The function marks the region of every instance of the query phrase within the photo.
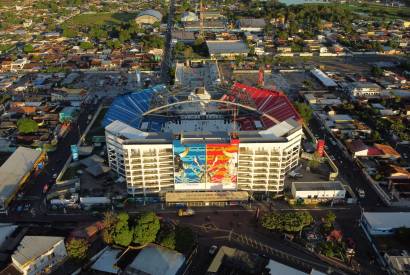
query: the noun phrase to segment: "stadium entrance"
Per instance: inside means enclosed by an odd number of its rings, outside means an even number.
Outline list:
[[[244,191],[223,191],[221,192],[170,192],[166,193],[165,199],[167,206],[183,205],[190,206],[221,206],[236,205],[248,202],[249,197],[248,192]]]

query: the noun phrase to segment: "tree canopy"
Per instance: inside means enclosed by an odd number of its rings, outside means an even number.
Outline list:
[[[23,134],[27,134],[37,132],[38,130],[38,123],[33,120],[29,118],[22,118],[17,121],[17,126],[19,133]]]
[[[159,243],[160,245],[168,248],[174,250],[176,246],[176,235],[175,231],[170,231],[162,237]]]
[[[31,53],[35,50],[34,49],[33,45],[29,44],[25,44],[27,45],[24,45],[23,49],[24,53]]]
[[[103,223],[104,227],[103,234],[103,239],[105,243],[110,244],[114,243],[115,233],[116,224],[118,220],[116,216],[113,212],[105,212],[104,215]]]
[[[155,241],[157,234],[160,228],[160,223],[158,218],[154,212],[147,212],[142,215],[138,220],[135,227],[134,232],[134,242],[143,245]]]
[[[305,227],[309,225],[313,222],[313,218],[309,212],[305,211],[301,211],[297,212],[296,211],[292,212],[281,213],[273,212],[267,214],[263,216],[262,221],[262,226],[267,229],[274,230],[282,232],[299,232]]]
[[[313,112],[309,105],[305,103],[296,102],[294,103],[295,107],[303,119],[305,123],[309,122],[312,118],[313,114]]]
[[[133,236],[133,232],[130,228],[128,223],[129,217],[127,213],[123,212],[118,215],[117,220],[118,218],[117,223],[115,226],[115,233],[114,242],[119,245],[124,246],[128,246],[132,241]]]
[[[82,239],[71,239],[67,244],[67,252],[70,257],[77,260],[81,260],[86,258],[89,246],[88,242],[86,240]]]

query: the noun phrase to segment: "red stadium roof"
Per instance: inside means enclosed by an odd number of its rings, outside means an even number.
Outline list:
[[[288,97],[281,92],[271,90],[252,87],[239,83],[235,83],[232,87],[230,95],[222,97],[222,100],[235,101],[243,102],[245,100],[252,100],[257,110],[261,113],[267,114],[281,122],[291,118],[301,123],[301,117],[289,100]],[[254,130],[256,125],[248,118],[243,118],[242,121],[238,118],[239,123],[241,123],[241,129],[246,130]],[[276,124],[267,117],[261,117],[261,121],[264,127],[268,128]]]

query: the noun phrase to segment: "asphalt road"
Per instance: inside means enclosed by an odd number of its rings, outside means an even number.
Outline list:
[[[161,216],[167,217],[179,223],[191,226],[198,234],[199,250],[198,255],[194,260],[189,271],[193,274],[204,274],[206,271],[212,259],[208,252],[211,245],[216,245],[219,247],[222,245],[233,247],[260,254],[265,254],[265,251],[256,246],[250,246],[245,243],[239,243],[229,239],[229,231],[245,236],[270,247],[311,263],[317,269],[325,271],[327,270],[326,264],[305,249],[294,243],[283,239],[281,235],[276,233],[269,233],[258,225],[255,221],[255,211],[243,209],[239,207],[222,208],[217,211],[211,208],[198,208],[196,214],[191,217],[177,217],[176,211],[161,214]],[[351,237],[357,245],[356,260],[361,268],[363,274],[382,274],[381,270],[372,262],[374,258],[371,248],[358,225],[358,220],[360,216],[360,211],[359,207],[353,207],[348,209],[333,210],[337,216],[337,222],[343,231],[345,237]],[[311,212],[317,222],[325,216],[328,210],[323,210],[317,209]],[[274,259],[284,262],[287,258],[276,255]],[[304,266],[294,265],[300,267]]]
[[[30,208],[34,210],[38,215],[44,207],[44,203],[43,203],[45,196],[43,193],[43,189],[46,184],[53,182],[53,174],[59,174],[65,163],[71,154],[70,145],[77,144],[80,136],[79,129],[83,133],[87,126],[87,119],[88,115],[93,113],[97,108],[97,106],[92,106],[88,105],[81,108],[81,112],[76,122],[72,124],[72,127],[65,137],[59,141],[56,151],[48,153],[48,159],[44,169],[36,176],[32,175],[28,182],[25,184],[20,192],[23,196],[14,200],[9,208],[9,216],[33,215],[29,212],[21,213],[16,213],[16,206],[21,205],[30,204]]]
[[[383,206],[382,202],[379,198],[377,194],[369,185],[367,181],[356,164],[346,157],[345,153],[338,146],[331,143],[331,140],[334,138],[324,129],[322,129],[320,124],[315,118],[310,121],[309,127],[315,135],[317,135],[320,139],[324,139],[328,149],[326,150],[329,155],[333,155],[335,158],[335,163],[339,170],[339,177],[343,179],[345,183],[349,184],[355,193],[357,188],[362,188],[365,192],[365,198],[358,199],[360,204],[365,210],[371,210],[377,207]]]

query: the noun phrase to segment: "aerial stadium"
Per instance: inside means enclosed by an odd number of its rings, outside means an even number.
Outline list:
[[[126,181],[128,194],[132,196],[166,196],[169,202],[179,202],[190,195],[202,201],[204,194],[226,203],[240,197],[248,199],[247,194],[254,196],[283,196],[285,174],[298,164],[302,135],[301,117],[284,94],[280,92],[252,87],[236,82],[231,88],[208,91],[204,88],[198,88],[181,92],[170,91],[162,84],[136,92],[125,94],[116,98],[102,120],[105,128],[109,165],[116,173]],[[220,199],[219,196],[234,197],[230,199]]]

